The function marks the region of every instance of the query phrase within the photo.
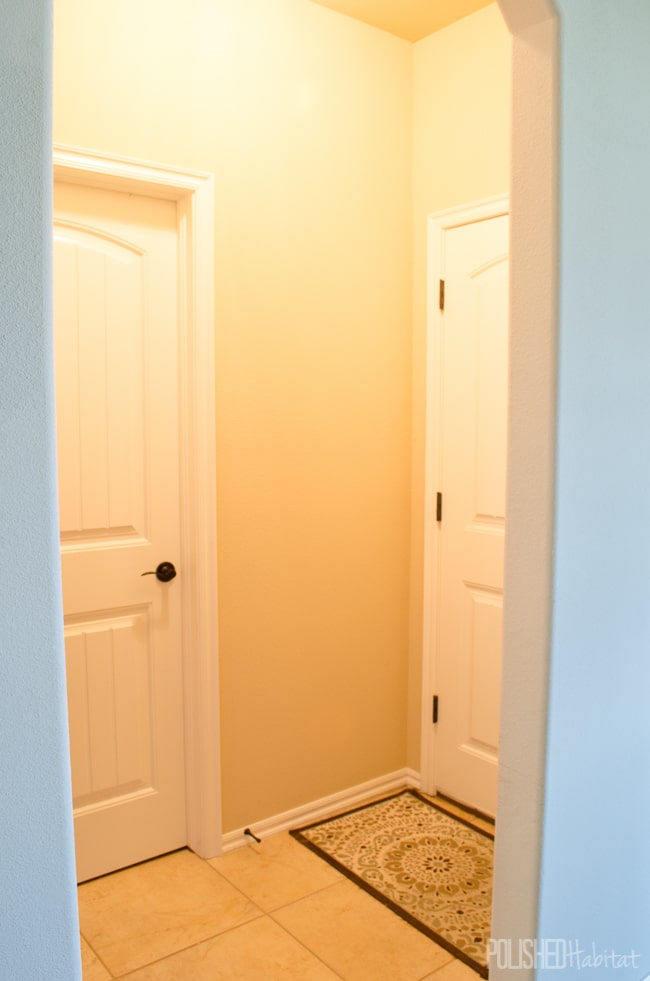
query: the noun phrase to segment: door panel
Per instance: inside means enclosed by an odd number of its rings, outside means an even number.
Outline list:
[[[179,579],[162,584],[153,576],[141,576],[164,560],[178,563],[180,538],[178,470],[178,326],[176,205],[172,202],[59,182],[55,188],[55,337],[62,572],[78,880],[82,881],[185,844],[181,622]]]
[[[77,808],[108,801],[125,794],[148,793],[152,785],[154,766],[154,744],[147,694],[151,689],[153,667],[150,661],[149,624],[148,610],[144,609],[108,616],[98,620],[76,622],[70,617],[65,628],[70,712],[69,721],[71,741],[73,796]]]
[[[436,686],[440,705],[435,748],[435,781],[439,791],[492,815],[496,810],[500,689],[507,424],[508,218],[504,215],[445,229],[442,276],[445,280],[445,310],[441,315],[440,482],[444,510],[439,530],[439,589],[437,599],[437,635]]]

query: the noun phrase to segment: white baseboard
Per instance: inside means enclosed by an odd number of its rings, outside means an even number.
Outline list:
[[[280,814],[256,822],[250,825],[250,830],[261,839],[279,833],[326,818],[336,813],[345,811],[406,787],[416,789],[420,788],[420,773],[409,768],[403,769],[298,807]],[[222,852],[225,853],[251,843],[251,838],[244,833],[246,829],[242,828],[224,834],[222,838]]]

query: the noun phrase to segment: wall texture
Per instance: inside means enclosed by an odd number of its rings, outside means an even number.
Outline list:
[[[229,831],[405,766],[410,492],[410,410],[412,45],[305,0],[205,0],[101,4],[58,0],[55,12],[55,140],[215,173],[218,516],[224,830]]]
[[[56,511],[49,254],[51,236],[50,10],[45,0],[9,0],[3,6],[0,48],[0,237],[2,253],[0,265],[0,512],[2,565],[0,599],[0,772],[3,784],[0,811],[0,887],[2,891],[2,917],[0,923],[0,975],[13,981],[74,981],[81,978],[74,870]]]
[[[650,627],[650,526],[647,520],[650,474],[648,365],[650,353],[647,220],[650,216],[648,181],[650,89],[647,83],[647,43],[650,36],[650,8],[644,0],[626,0],[614,8],[607,0],[555,0],[561,24],[559,361],[556,546],[540,925],[540,936],[576,938],[583,948],[640,954],[635,966],[616,969],[616,977],[639,980],[650,972],[650,891],[648,887],[650,788],[647,771],[650,752],[650,715],[648,711]]]

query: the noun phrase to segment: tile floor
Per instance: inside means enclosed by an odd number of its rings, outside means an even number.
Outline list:
[[[285,833],[279,834],[206,862],[185,849],[79,886],[79,907],[84,981],[126,978],[135,981],[286,981],[290,979],[320,981],[477,981],[478,975],[368,895]]]

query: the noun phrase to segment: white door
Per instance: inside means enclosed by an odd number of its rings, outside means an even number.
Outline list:
[[[440,241],[444,307],[437,319],[440,333],[439,462],[437,491],[442,493],[438,529],[438,586],[436,598],[436,637],[435,692],[438,696],[438,721],[435,727],[435,781],[438,791],[493,816],[496,810],[501,665],[503,572],[507,435],[508,215],[503,215],[445,227]]]
[[[61,542],[72,774],[78,880],[82,881],[186,844],[185,818],[180,578],[164,582],[146,573],[164,562],[179,563],[178,413],[178,246],[175,202],[59,182],[55,187],[55,341]]]

